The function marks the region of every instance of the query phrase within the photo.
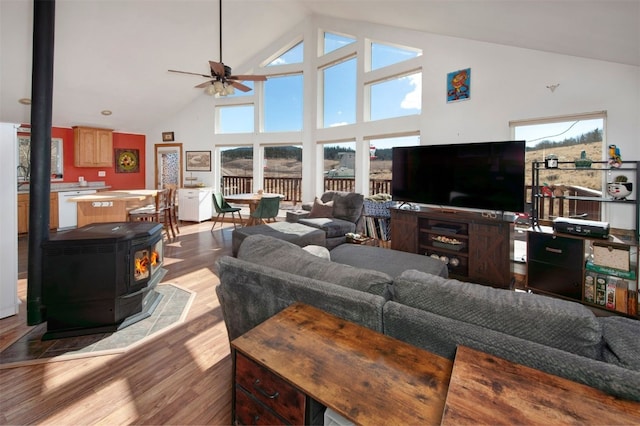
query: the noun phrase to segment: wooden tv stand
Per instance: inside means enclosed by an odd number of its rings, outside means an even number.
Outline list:
[[[408,210],[391,208],[391,248],[398,250],[430,256],[436,256],[448,262],[450,276],[461,280],[504,288],[511,288],[513,277],[511,263],[511,255],[513,251],[513,223],[491,215],[452,209],[432,209]]]

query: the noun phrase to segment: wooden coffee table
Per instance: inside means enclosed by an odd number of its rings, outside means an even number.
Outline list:
[[[414,424],[427,425],[440,423],[452,367],[451,361],[408,344],[339,318],[308,305],[294,304],[231,342],[234,365],[234,419],[240,423],[269,424],[285,422],[292,424],[309,424],[310,397],[358,425],[403,425]]]
[[[442,421],[443,425],[485,424],[490,425],[505,424],[509,425],[524,424],[554,425],[565,424],[595,424],[599,425],[628,424],[640,424],[640,403],[617,399],[594,388],[515,363],[462,346],[458,346]]]

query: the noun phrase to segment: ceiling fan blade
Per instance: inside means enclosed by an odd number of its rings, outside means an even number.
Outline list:
[[[230,84],[237,89],[244,92],[247,92],[252,90],[251,88],[238,82],[234,81],[229,81],[229,85]]]
[[[221,76],[221,77],[225,75],[225,69],[223,64],[218,62],[210,61],[209,60],[209,64],[211,69],[214,74],[214,75]]]
[[[193,87],[197,88],[205,88],[207,87],[215,81],[216,80],[209,80],[209,81],[202,83]]]
[[[227,77],[230,79],[242,81],[266,81],[268,77],[261,75],[234,75]]]
[[[167,70],[170,72],[185,74],[201,76],[206,78],[210,78],[212,76],[199,73],[188,72],[175,70]]]

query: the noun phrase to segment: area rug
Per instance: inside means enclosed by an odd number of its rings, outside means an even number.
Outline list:
[[[42,341],[42,336],[46,331],[46,323],[39,324],[9,346],[0,353],[0,369],[87,357],[107,355],[122,353],[178,325],[183,322],[195,297],[196,293],[182,288],[174,284],[161,284],[156,287],[156,291],[162,295],[161,300],[151,316],[115,332],[94,334],[85,336],[72,337]]]

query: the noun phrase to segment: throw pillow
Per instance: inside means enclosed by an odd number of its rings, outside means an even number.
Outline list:
[[[331,201],[324,203],[318,198],[316,197],[310,213],[308,217],[311,218],[329,218],[333,217],[333,206],[334,202]]]
[[[330,258],[330,254],[329,250],[325,247],[324,246],[312,245],[308,245],[303,247],[303,251],[304,250],[316,256],[327,260],[331,260]]]
[[[334,206],[333,217],[349,221],[350,222],[356,223],[362,214],[364,200],[364,196],[358,193],[340,192],[335,192],[333,198]]]

